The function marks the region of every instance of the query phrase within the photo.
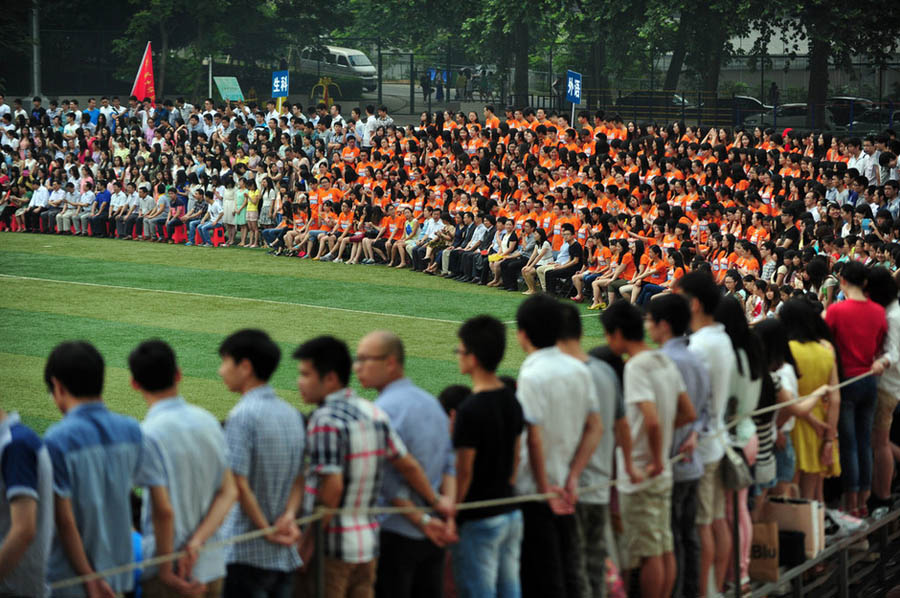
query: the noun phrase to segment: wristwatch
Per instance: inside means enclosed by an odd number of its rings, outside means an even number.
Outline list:
[[[426,513],[424,513],[421,518],[419,523],[422,528],[424,528],[428,526],[432,518],[430,514]]]

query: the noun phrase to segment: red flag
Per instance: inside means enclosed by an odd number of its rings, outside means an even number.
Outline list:
[[[131,93],[131,95],[136,96],[140,102],[147,98],[151,99],[151,103],[155,108],[155,90],[152,61],[152,54],[151,43],[148,41]]]

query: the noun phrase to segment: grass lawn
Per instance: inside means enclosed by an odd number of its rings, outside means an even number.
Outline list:
[[[267,331],[280,345],[284,354],[272,382],[282,398],[300,404],[295,384],[296,368],[289,355],[301,341],[322,334],[331,334],[347,341],[353,351],[361,336],[379,327],[393,330],[405,340],[408,375],[413,381],[436,395],[446,385],[468,381],[457,372],[454,350],[458,325],[470,316],[487,312],[508,323],[508,348],[500,373],[515,375],[524,356],[515,339],[513,319],[522,295],[378,266],[351,266],[268,256],[263,250],[187,247],[104,239],[1,233],[0,246],[0,405],[8,411],[19,411],[25,423],[40,431],[61,417],[49,397],[42,379],[44,360],[51,349],[62,340],[85,339],[95,344],[107,360],[107,376],[104,397],[112,409],[142,418],[146,408],[142,398],[128,386],[127,354],[140,340],[157,337],[174,346],[184,377],[181,389],[185,397],[223,419],[238,398],[219,381],[217,347],[226,335],[243,327],[256,327]],[[585,319],[585,347],[599,345],[603,335],[596,315]]]

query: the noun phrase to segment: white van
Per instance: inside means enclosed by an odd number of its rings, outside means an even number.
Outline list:
[[[300,53],[300,68],[301,72],[335,76],[362,78],[363,82],[363,90],[368,91],[374,91],[377,87],[377,71],[367,56],[361,51],[348,48],[325,45],[324,51],[310,47],[304,48]]]

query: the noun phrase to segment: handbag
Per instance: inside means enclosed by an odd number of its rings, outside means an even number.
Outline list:
[[[747,463],[742,451],[738,448],[725,445],[725,455],[721,462],[720,468],[724,486],[728,489],[733,490],[740,490],[748,487],[754,483],[754,478]]]

